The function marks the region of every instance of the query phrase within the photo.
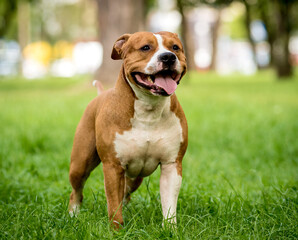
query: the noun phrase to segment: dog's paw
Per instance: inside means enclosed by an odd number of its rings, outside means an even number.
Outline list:
[[[79,214],[80,208],[80,206],[75,204],[75,205],[69,207],[69,213],[70,217],[75,217]]]
[[[172,217],[170,217],[166,219],[164,218],[162,222],[162,228],[170,231],[177,231],[177,226],[176,217],[174,216]]]

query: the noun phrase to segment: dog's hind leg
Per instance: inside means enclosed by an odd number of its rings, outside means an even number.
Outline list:
[[[70,182],[72,186],[72,192],[70,196],[69,207],[69,211],[70,215],[74,215],[78,211],[83,199],[83,190],[84,184],[91,172],[100,162],[97,152],[95,144],[95,138],[94,121],[85,111],[85,113],[77,128],[74,140],[71,158],[69,177]]]
[[[81,160],[81,164],[79,165],[71,164],[70,169],[69,177],[71,185],[72,185],[72,192],[70,196],[69,207],[69,211],[70,215],[74,215],[78,211],[83,199],[83,190],[84,184],[89,176],[92,170],[96,168],[100,162],[100,160],[97,154],[96,149],[93,154],[93,156],[89,156],[88,158],[82,158]],[[76,160],[72,160],[72,162],[78,161]],[[71,159],[74,159],[78,157],[75,157]]]

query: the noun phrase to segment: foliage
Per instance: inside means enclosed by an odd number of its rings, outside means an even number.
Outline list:
[[[220,7],[227,6],[233,2],[233,0],[201,0],[201,2],[209,5],[215,7]]]
[[[227,27],[229,30],[229,34],[232,39],[246,39],[248,38],[248,34],[245,28],[244,21],[244,15],[240,15],[236,17],[230,22],[224,23]]]
[[[218,8],[227,6],[233,2],[233,0],[176,0],[185,7],[195,7],[199,5],[200,4],[204,4],[208,5],[212,7]]]
[[[30,26],[30,39],[32,42],[36,41],[45,40],[53,43],[58,40],[62,39],[67,40],[81,39],[82,35],[86,39],[94,39],[97,37],[96,22],[96,8],[94,8],[94,1],[90,0],[80,1],[76,4],[71,4],[48,1],[26,0],[12,0],[6,1],[0,1],[0,38],[4,37],[7,39],[12,39],[16,40],[18,38],[17,19],[17,12],[19,5],[22,1],[29,3],[28,14],[30,18],[28,22]]]
[[[12,0],[10,1],[0,1],[0,38],[4,36],[5,33],[8,29],[9,24],[11,23],[17,8],[17,2],[16,0]]]
[[[206,74],[190,74],[180,85],[177,91],[189,123],[189,148],[183,163],[183,182],[178,203],[178,227],[174,232],[160,226],[162,218],[159,193],[159,170],[146,179],[138,191],[133,195],[130,204],[124,209],[125,219],[125,228],[117,233],[109,229],[103,182],[102,166],[98,167],[91,175],[86,184],[84,203],[80,215],[76,218],[69,218],[67,211],[68,198],[71,190],[68,180],[69,158],[76,126],[88,102],[96,96],[96,90],[86,83],[86,78],[60,79],[50,79],[31,81],[25,81],[21,79],[8,79],[0,81],[0,147],[0,239],[171,239],[297,239],[297,162],[298,150],[297,133],[298,81],[275,82],[273,72],[262,72],[255,76],[245,77],[237,75],[226,77],[220,77],[212,73]]]
[[[38,0],[9,0],[7,1],[0,1],[0,38],[4,37],[11,29],[11,28],[13,24],[15,28],[15,17],[18,3],[23,1],[24,2],[34,3]],[[9,36],[11,34],[10,32]]]

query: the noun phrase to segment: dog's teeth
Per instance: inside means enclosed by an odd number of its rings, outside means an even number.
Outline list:
[[[153,83],[153,82],[150,75],[148,75],[147,80],[148,82]]]
[[[147,79],[150,83],[154,83],[154,76],[150,75],[148,75]]]

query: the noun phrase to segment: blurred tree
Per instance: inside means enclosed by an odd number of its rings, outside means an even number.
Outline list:
[[[1,0],[0,3],[0,38],[3,38],[8,32],[10,30],[11,26],[13,23],[14,22],[17,11],[20,6],[24,6],[24,3],[33,3],[37,1],[35,0]]]
[[[274,28],[274,24],[270,23],[274,20],[272,18],[275,16],[271,16],[273,12],[272,5],[266,0],[260,0],[258,3],[258,5],[260,17],[265,25],[266,26],[267,34],[267,40],[270,46],[270,65],[273,66],[273,44],[275,37],[276,34]]]
[[[233,20],[229,22],[226,23],[227,26],[229,30],[229,34],[232,39],[248,39],[248,35],[247,37],[248,32],[246,28],[245,30],[244,24],[245,20],[245,16],[241,14],[237,15],[239,16],[235,16]]]
[[[194,60],[194,54],[195,54],[193,34],[192,30],[190,28],[190,24],[187,19],[186,11],[197,6],[200,4],[205,4],[209,6],[217,8],[220,11],[216,15],[216,19],[212,27],[212,46],[211,69],[215,68],[216,57],[217,51],[217,44],[218,32],[221,20],[220,15],[221,9],[229,5],[233,0],[176,0],[178,9],[182,17],[182,23],[181,30],[182,40],[184,43],[185,52],[187,57],[188,69],[193,71],[196,67]]]
[[[268,38],[268,43],[270,44],[271,60],[271,65],[275,68],[277,75],[280,79],[285,79],[293,74],[293,69],[290,57],[289,47],[289,43],[290,37],[293,32],[298,29],[297,21],[298,5],[298,0],[257,0],[257,8],[259,12],[259,16],[265,24],[267,30]]]
[[[22,55],[25,47],[29,42],[30,36],[30,4],[35,3],[37,0],[9,0],[5,1],[0,1],[0,38],[9,37],[7,38],[17,39],[19,43]],[[21,58],[21,62],[22,60],[24,58]],[[21,69],[18,70],[21,71]]]
[[[30,41],[30,5],[28,1],[17,1],[17,13],[18,33],[18,41],[21,49],[21,53],[23,53],[23,51],[26,46]]]
[[[216,19],[212,27],[212,52],[210,69],[212,69],[214,70],[216,66],[217,46],[217,42],[219,34],[219,29],[221,21],[221,13],[222,9],[226,7],[230,4],[231,4],[232,0],[201,0],[201,2],[206,4],[217,9],[218,11],[218,13],[216,15]]]
[[[245,28],[247,32],[247,37],[251,46],[254,61],[258,67],[259,68],[256,58],[256,44],[252,37],[250,27],[251,27],[252,19],[253,19],[252,15],[253,9],[253,5],[255,5],[255,2],[250,0],[240,0],[243,4],[245,7],[245,19],[244,24],[245,22]]]
[[[177,0],[177,6],[182,18],[181,27],[181,36],[184,47],[184,51],[186,56],[188,70],[195,70],[196,67],[194,59],[195,50],[194,41],[191,29],[190,30],[190,25],[187,19],[186,14],[186,8],[192,7],[196,5],[194,1],[182,0]]]
[[[52,44],[62,39],[69,41],[85,41],[96,40],[98,37],[98,28],[96,25],[98,21],[97,14],[97,3],[93,0],[78,0],[77,2],[68,0],[48,1],[42,0],[31,6],[30,11],[31,21],[30,19],[31,26],[30,33],[32,42],[41,40],[50,42]]]
[[[6,1],[0,1],[0,38],[3,38],[6,33],[9,29],[9,27],[11,24],[15,15],[17,8],[17,0],[8,0]]]
[[[297,0],[231,0],[227,1],[221,0],[200,0],[208,4],[216,6],[222,4],[227,4],[233,2],[242,2],[246,10],[244,23],[246,28],[247,36],[253,50],[254,56],[256,59],[256,47],[251,35],[250,30],[251,22],[257,18],[261,18],[266,26],[268,34],[268,41],[271,47],[271,57],[272,63],[280,80],[284,77],[292,76],[293,72],[290,59],[289,46],[289,41],[291,33],[297,28],[298,22],[297,16],[298,10]]]
[[[118,76],[121,63],[120,61],[116,62],[111,59],[111,55],[112,49],[114,43],[122,34],[127,33],[132,33],[138,31],[144,30],[146,13],[145,10],[146,0],[112,0],[114,1],[106,0],[96,0],[98,8],[99,30],[100,40],[103,46],[103,61],[101,66],[98,70],[95,77],[99,80],[105,83],[111,84],[116,81]]]
[[[271,21],[267,24],[274,24],[269,27],[270,31],[275,31],[269,34],[273,36],[273,47],[272,45],[273,51],[272,55],[273,57],[273,64],[277,72],[278,77],[281,79],[287,79],[283,77],[288,77],[293,75],[293,70],[292,65],[290,60],[289,45],[290,36],[294,29],[294,24],[291,22],[293,21],[292,16],[292,11],[295,6],[295,11],[298,11],[297,4],[295,5],[297,2],[296,0],[274,0],[272,4],[273,4],[273,9],[271,6],[271,11],[273,11],[274,18],[271,20],[275,20],[275,22]],[[270,3],[267,3],[267,7],[268,7]],[[264,0],[262,1],[268,1]]]

